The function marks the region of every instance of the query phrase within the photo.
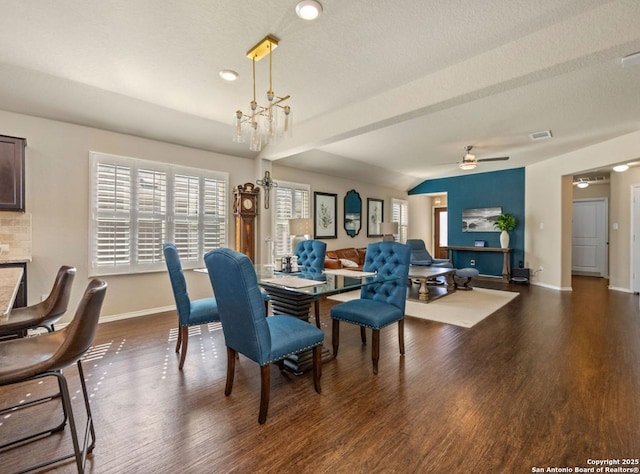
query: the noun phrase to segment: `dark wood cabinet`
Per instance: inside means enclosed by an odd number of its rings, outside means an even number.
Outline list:
[[[25,175],[24,171],[25,163],[25,155],[26,139],[6,136],[0,136],[0,210],[5,211],[25,211],[24,199],[25,193]]]
[[[14,302],[13,308],[26,307],[27,305],[27,263],[7,263],[5,264],[0,264],[0,268],[21,267],[23,270],[22,278]]]

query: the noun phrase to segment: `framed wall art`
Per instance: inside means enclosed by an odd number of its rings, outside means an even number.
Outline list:
[[[344,200],[344,228],[347,234],[351,237],[355,237],[361,230],[361,220],[362,202],[358,193],[353,189],[346,193]]]
[[[314,192],[314,239],[328,239],[337,238],[337,194]]]
[[[498,207],[491,208],[462,209],[462,232],[500,232],[494,225],[498,217],[502,212],[502,208]]]
[[[383,220],[383,207],[384,201],[380,199],[371,198],[367,198],[367,237],[375,237],[382,236],[381,230],[380,226]]]

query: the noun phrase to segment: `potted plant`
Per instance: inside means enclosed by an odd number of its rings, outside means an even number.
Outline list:
[[[509,236],[508,232],[512,230],[516,227],[516,220],[514,216],[506,213],[502,213],[496,220],[494,224],[495,227],[502,231],[500,235],[500,243],[502,248],[509,248]]]

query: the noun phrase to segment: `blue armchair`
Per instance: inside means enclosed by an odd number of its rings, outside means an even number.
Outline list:
[[[188,330],[189,326],[199,325],[214,322],[220,321],[216,298],[212,297],[191,301],[187,291],[186,283],[177,249],[173,243],[165,243],[163,247],[165,259],[174,296],[179,321],[178,336],[175,352],[181,352],[179,366],[179,370],[182,370],[186,356],[188,344]]]
[[[411,257],[410,264],[420,266],[428,266],[452,268],[454,267],[449,259],[438,259],[431,256],[427,250],[424,241],[421,239],[407,239],[406,243],[411,250]]]
[[[321,374],[321,352],[324,335],[321,330],[297,318],[285,315],[275,315],[267,318],[254,267],[251,261],[246,255],[227,248],[210,250],[204,257],[213,289],[216,296],[227,350],[227,373],[225,395],[228,396],[232,393],[236,356],[238,352],[259,364],[261,375],[261,397],[258,421],[261,425],[266,421],[270,394],[270,364],[280,362],[286,357],[313,348],[313,374],[314,386],[317,393],[321,392],[320,380]]]
[[[404,354],[404,318],[408,276],[410,260],[410,250],[408,246],[400,243],[386,241],[368,245],[365,260],[364,271],[375,272],[383,276],[394,276],[398,278],[382,283],[362,286],[360,299],[352,300],[339,304],[331,308],[331,315],[333,323],[332,332],[333,357],[337,357],[339,344],[339,322],[343,321],[360,326],[362,342],[366,343],[365,328],[372,328],[372,353],[373,373],[378,374],[379,347],[380,329],[394,322],[398,322],[398,330],[400,354]]]

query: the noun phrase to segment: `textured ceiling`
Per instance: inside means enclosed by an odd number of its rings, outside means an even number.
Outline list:
[[[406,189],[425,179],[462,173],[455,164],[462,157],[464,145],[474,145],[477,157],[510,156],[510,161],[479,164],[477,172],[523,166],[607,139],[640,129],[640,67],[621,68],[620,57],[640,51],[640,2],[589,0],[486,1],[468,0],[348,0],[320,0],[325,10],[317,21],[307,22],[295,17],[295,0],[108,0],[58,0],[54,2],[3,0],[0,21],[0,108],[245,157],[256,157],[247,146],[231,142],[233,112],[251,100],[251,64],[244,53],[270,32],[281,40],[273,55],[274,89],[278,95],[290,94],[295,121],[293,138],[264,148],[260,156],[287,165]],[[267,89],[267,61],[257,62],[258,94]],[[241,76],[235,83],[222,82],[217,73],[224,68],[237,70]],[[552,129],[553,140],[532,143],[530,132]]]

